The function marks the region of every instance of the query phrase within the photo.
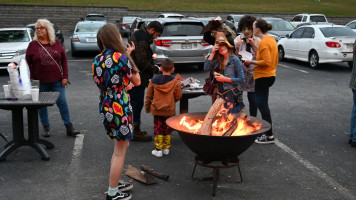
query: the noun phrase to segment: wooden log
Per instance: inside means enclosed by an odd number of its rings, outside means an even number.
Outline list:
[[[167,181],[169,179],[169,175],[165,175],[159,172],[157,172],[153,169],[148,166],[144,165],[141,165],[141,169],[146,172],[156,177]]]
[[[157,183],[157,180],[151,175],[134,167],[130,165],[129,164],[124,174],[136,180],[148,185]]]
[[[201,128],[198,133],[198,134],[203,135],[211,135],[212,124],[218,112],[225,101],[223,98],[217,98],[214,103],[209,110],[209,111],[205,117]]]

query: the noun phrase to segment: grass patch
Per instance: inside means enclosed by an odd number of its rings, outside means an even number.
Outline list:
[[[0,4],[16,4],[39,5],[64,5],[87,6],[98,6],[121,7],[128,7],[128,9],[143,10],[154,10],[195,11],[225,11],[233,13],[236,12],[269,12],[292,13],[321,13],[330,16],[356,16],[356,0],[320,0],[320,3],[316,0],[235,0],[171,0],[167,1],[157,0],[97,0],[74,0],[76,1],[63,0],[0,0]]]

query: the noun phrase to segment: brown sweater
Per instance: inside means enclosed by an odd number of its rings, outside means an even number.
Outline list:
[[[182,95],[181,88],[181,84],[179,80],[175,79],[172,80],[162,85],[154,84],[150,80],[146,94],[145,103],[145,109],[147,113],[151,112],[150,113],[155,116],[174,116],[175,114],[175,102],[179,101],[181,99]]]

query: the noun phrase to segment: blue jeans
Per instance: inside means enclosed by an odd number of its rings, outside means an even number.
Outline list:
[[[66,125],[71,123],[70,115],[67,102],[66,100],[65,87],[63,87],[61,82],[59,80],[58,82],[44,83],[40,83],[40,92],[59,92],[60,94],[56,102],[57,107],[59,108],[60,114],[64,124]],[[49,121],[47,107],[45,107],[38,110],[39,114],[42,125],[49,125],[50,123]]]
[[[271,129],[266,132],[265,134],[269,136],[273,136],[272,127],[272,120],[268,103],[269,93],[269,88],[273,85],[275,81],[275,77],[273,76],[274,77],[259,78],[255,80],[255,99],[257,106],[260,111],[263,120],[264,120],[270,123],[271,125]]]
[[[352,90],[353,94],[353,107],[351,115],[350,132],[350,139],[353,141],[351,142],[356,142],[356,90]]]
[[[141,86],[137,86],[133,87],[130,91],[129,89],[128,92],[130,96],[130,101],[133,111],[133,125],[135,126],[139,126],[141,123],[141,110],[142,110],[144,105],[145,91],[145,87],[140,85]]]

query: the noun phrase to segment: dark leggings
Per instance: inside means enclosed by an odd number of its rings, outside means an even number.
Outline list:
[[[257,110],[258,110],[255,98],[256,98],[255,96],[255,92],[248,92],[247,95],[249,103],[249,110],[250,116],[256,117],[257,115]]]
[[[271,129],[265,133],[267,134],[265,135],[271,136],[273,135],[272,128],[272,120],[268,103],[269,93],[269,88],[273,85],[275,81],[275,77],[274,76],[270,77],[259,78],[255,80],[255,98],[257,106],[260,111],[262,118],[271,124]]]

